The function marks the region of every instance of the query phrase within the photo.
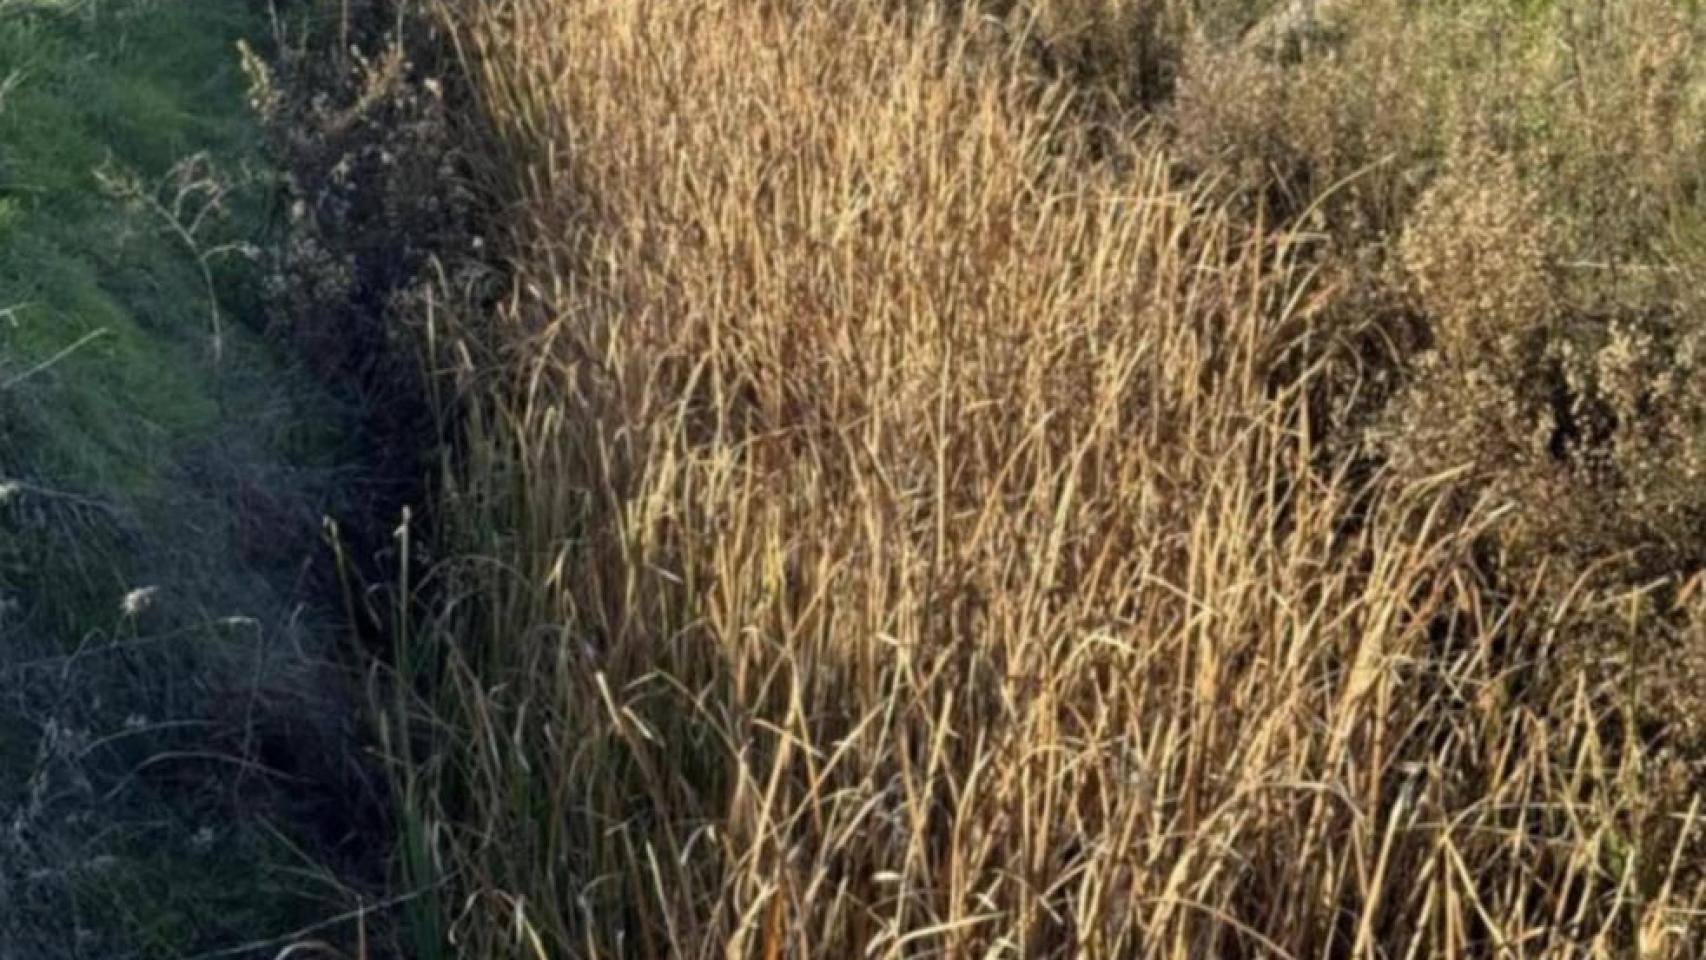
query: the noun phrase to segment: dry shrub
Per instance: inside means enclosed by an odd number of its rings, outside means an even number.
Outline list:
[[[1241,197],[1178,177],[1176,161],[1135,134],[1091,138],[1066,89],[980,18],[821,0],[717,3],[519,0],[447,6],[486,123],[482,180],[501,202],[515,284],[493,316],[478,302],[440,331],[438,360],[459,379],[458,461],[446,476],[441,555],[427,586],[445,600],[425,622],[405,622],[393,735],[415,879],[444,891],[417,916],[420,954],[566,956],[1484,956],[1687,956],[1706,893],[1689,854],[1703,827],[1689,757],[1645,734],[1646,708],[1556,654],[1588,601],[1486,559],[1509,520],[1498,495],[1419,447],[1382,470],[1333,454],[1316,405],[1328,376],[1317,305],[1351,272],[1296,229],[1268,230]],[[1466,162],[1426,195],[1381,297],[1413,297],[1433,316],[1441,388],[1421,375],[1405,395],[1418,411],[1475,378],[1477,402],[1526,406],[1532,374],[1505,370],[1566,331],[1547,216],[1508,165]],[[1366,167],[1392,116],[1373,99],[1300,138],[1298,198]],[[1382,231],[1426,190],[1393,171],[1321,215],[1363,210],[1356,232]],[[1604,403],[1666,346],[1592,354]],[[1498,299],[1471,283],[1489,250],[1522,281]]]
[[[1654,781],[1648,801],[1658,807],[1682,805],[1701,790],[1706,740],[1690,717],[1699,712],[1706,656],[1698,635],[1697,605],[1677,599],[1693,590],[1706,556],[1706,498],[1702,494],[1706,402],[1698,362],[1703,328],[1695,297],[1649,284],[1644,296],[1607,297],[1605,279],[1583,289],[1571,281],[1565,266],[1567,231],[1546,212],[1545,194],[1526,184],[1511,160],[1472,150],[1433,185],[1414,210],[1399,246],[1414,293],[1436,337],[1433,349],[1416,360],[1407,383],[1385,413],[1384,450],[1397,474],[1421,479],[1451,468],[1464,468],[1463,487],[1489,496],[1507,516],[1491,536],[1501,577],[1531,580],[1558,609],[1551,614],[1564,640],[1553,654],[1589,683],[1624,686],[1630,706],[1629,722],[1640,724],[1665,774]]]
[[[1330,38],[1311,50],[1278,56],[1270,47],[1199,42],[1188,51],[1178,96],[1168,111],[1171,153],[1184,167],[1216,176],[1247,217],[1275,220],[1322,235],[1311,262],[1330,283],[1329,327],[1349,333],[1359,372],[1339,386],[1401,438],[1385,451],[1412,477],[1472,465],[1476,480],[1532,519],[1514,524],[1504,539],[1534,560],[1569,555],[1575,570],[1633,550],[1645,556],[1634,577],[1687,576],[1698,566],[1699,512],[1692,491],[1701,414],[1693,368],[1700,318],[1696,285],[1705,60],[1696,53],[1705,20],[1671,2],[1411,5],[1382,1],[1332,7]],[[1334,422],[1343,432],[1360,418],[1340,400]]]
[[[446,75],[447,44],[420,9],[383,0],[296,1],[267,0],[274,32],[264,50],[241,49],[252,105],[263,124],[278,173],[270,241],[265,248],[263,290],[268,332],[284,343],[347,405],[367,440],[361,462],[338,465],[361,480],[348,486],[354,498],[340,514],[338,575],[390,579],[397,561],[392,532],[405,505],[420,503],[435,415],[417,344],[430,322],[430,287],[479,282],[465,271],[452,277],[439,268],[442,258],[461,260],[481,244],[474,220],[476,192],[455,150],[458,91]],[[365,599],[349,610],[369,626]],[[464,296],[478,297],[469,285],[457,287]]]
[[[413,311],[397,309],[397,298],[412,296],[428,273],[434,255],[451,248],[460,254],[471,236],[472,194],[451,148],[451,112],[434,63],[416,64],[410,51],[432,51],[433,44],[413,35],[427,30],[420,17],[392,15],[389,3],[355,0],[338,5],[335,19],[318,19],[314,5],[285,4],[274,12],[275,35],[265,57],[245,48],[243,62],[251,83],[250,99],[272,138],[272,149],[284,171],[277,195],[279,236],[269,249],[266,283],[271,321],[328,380],[356,390],[377,418],[390,424],[380,434],[406,434],[413,415],[405,409],[418,391],[415,353],[402,324],[390,322]]]
[[[1281,219],[1309,210],[1317,214],[1311,226],[1330,223],[1336,237],[1365,241],[1393,228],[1423,185],[1416,168],[1437,154],[1437,137],[1450,128],[1462,77],[1444,78],[1437,50],[1463,47],[1469,27],[1455,22],[1432,22],[1408,16],[1400,0],[1373,0],[1365,5],[1330,4],[1310,45],[1299,50],[1249,41],[1232,45],[1203,34],[1184,51],[1178,93],[1164,113],[1174,159],[1186,169],[1214,176],[1247,207]]]
[[[1399,214],[1394,251],[1401,270],[1385,274],[1426,324],[1427,348],[1402,360],[1403,384],[1381,414],[1380,450],[1399,476],[1422,478],[1461,468],[1460,496],[1487,497],[1505,517],[1488,538],[1488,567],[1504,582],[1532,584],[1551,609],[1560,672],[1592,688],[1620,691],[1626,715],[1608,728],[1639,739],[1650,753],[1646,802],[1651,809],[1682,809],[1706,788],[1706,743],[1697,724],[1706,669],[1694,592],[1706,557],[1706,502],[1700,494],[1706,403],[1698,363],[1706,319],[1697,290],[1698,238],[1678,226],[1698,219],[1701,72],[1698,16],[1667,3],[1559,4],[1520,29],[1501,24],[1498,82],[1470,122],[1443,125],[1457,136],[1415,203]]]
[[[1461,464],[1473,464],[1492,482],[1545,473],[1580,434],[1578,415],[1548,354],[1559,327],[1554,240],[1536,194],[1525,187],[1509,160],[1472,153],[1432,186],[1416,206],[1398,249],[1420,308],[1429,319],[1434,349],[1418,361],[1406,394],[1394,407],[1392,464],[1403,473],[1419,477]]]
[[[1433,185],[1416,206],[1400,242],[1401,256],[1425,311],[1431,317],[1439,348],[1463,364],[1491,351],[1514,368],[1533,366],[1521,353],[1523,343],[1548,326],[1556,315],[1555,244],[1537,192],[1528,187],[1508,159],[1471,154]]]
[[[1319,25],[1308,44],[1232,43],[1200,31],[1184,48],[1177,94],[1162,112],[1172,157],[1186,171],[1210,175],[1247,217],[1290,223],[1323,236],[1317,264],[1339,279],[1340,316],[1362,317],[1393,340],[1399,364],[1427,340],[1415,338],[1395,245],[1424,193],[1464,151],[1489,151],[1517,162],[1525,190],[1535,190],[1558,230],[1560,262],[1619,265],[1683,259],[1700,244],[1699,167],[1706,60],[1697,53],[1704,18],[1669,0],[1608,4],[1579,0],[1534,4],[1466,3],[1423,5],[1377,0],[1362,4],[1319,4]],[[1626,296],[1628,285],[1593,274],[1570,295]]]

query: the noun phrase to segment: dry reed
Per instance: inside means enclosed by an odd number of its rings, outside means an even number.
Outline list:
[[[1110,138],[1085,121],[1070,80],[1038,70],[1022,20],[832,0],[513,1],[448,8],[477,99],[486,192],[502,199],[514,291],[494,309],[435,309],[430,340],[453,385],[458,458],[447,466],[432,614],[406,624],[400,667],[409,681],[393,730],[417,880],[447,885],[414,919],[425,949],[454,941],[457,955],[567,957],[1683,957],[1700,944],[1699,805],[1655,802],[1660,775],[1622,688],[1591,683],[1551,652],[1585,593],[1558,595],[1493,571],[1481,547],[1509,510],[1466,494],[1454,463],[1400,476],[1333,450],[1314,404],[1358,375],[1351,359],[1321,342],[1317,236],[1244,218],[1187,179],[1145,130]]]

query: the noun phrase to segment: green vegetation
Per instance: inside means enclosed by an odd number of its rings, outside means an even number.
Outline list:
[[[0,956],[177,957],[288,933],[347,908],[357,896],[324,867],[351,859],[337,810],[350,788],[337,675],[328,661],[325,618],[304,578],[338,475],[357,459],[341,428],[348,414],[258,331],[263,294],[258,246],[266,241],[273,187],[260,126],[248,107],[237,41],[260,42],[269,28],[261,3],[101,0],[69,3],[0,2],[0,490],[0,814]]]
[[[160,497],[176,452],[186,439],[208,436],[220,419],[219,374],[209,363],[208,296],[192,253],[152,213],[128,209],[101,184],[101,172],[168,189],[169,170],[197,150],[219,157],[235,177],[256,160],[253,124],[242,115],[242,80],[230,45],[256,23],[240,3],[195,10],[193,4],[83,4],[80,12],[10,13],[0,24],[0,60],[11,80],[0,114],[0,210],[0,297],[7,312],[0,333],[7,380],[25,378],[0,394],[6,476],[106,505],[108,514],[131,515]],[[35,573],[31,582],[11,585],[39,597],[43,590],[78,589],[105,614],[142,572],[114,568],[122,549],[32,551],[15,539],[8,547],[13,577]],[[233,214],[215,216],[209,228],[239,236],[257,226],[254,195],[232,190]],[[58,631],[88,630],[89,604],[56,598],[43,605]],[[109,542],[118,532],[93,523],[84,535]],[[42,567],[44,559],[76,564],[73,572]]]

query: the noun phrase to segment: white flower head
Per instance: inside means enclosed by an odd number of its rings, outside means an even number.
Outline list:
[[[158,592],[158,588],[150,586],[135,589],[126,594],[120,603],[121,611],[126,618],[134,618],[151,608]]]

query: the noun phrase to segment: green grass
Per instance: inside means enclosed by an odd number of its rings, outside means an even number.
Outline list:
[[[103,164],[122,163],[145,177],[161,175],[190,146],[212,137],[217,150],[249,152],[235,73],[220,52],[245,25],[234,15],[241,5],[181,4],[154,9],[154,17],[114,31],[109,7],[92,14],[14,14],[0,26],[0,59],[20,78],[0,117],[0,305],[12,310],[0,333],[0,375],[12,380],[92,335],[97,339],[0,395],[0,469],[41,486],[103,501],[124,512],[155,492],[175,440],[207,428],[218,413],[196,304],[205,297],[187,253],[104,195],[94,174]],[[54,620],[47,633],[75,632],[88,604],[126,580],[118,546],[84,530],[85,550],[53,550],[38,537],[10,537],[1,552],[13,591],[30,593]],[[180,57],[150,56],[173,36],[191,37],[203,69],[195,72]],[[188,102],[218,113],[198,116],[183,109]],[[137,26],[156,35],[138,38]]]
[[[222,244],[264,241],[268,193],[262,135],[248,107],[235,43],[264,35],[263,6],[236,0],[120,0],[22,5],[0,0],[0,331],[0,479],[23,484],[0,508],[0,601],[15,605],[0,624],[0,817],[30,823],[22,848],[0,846],[0,955],[17,943],[26,954],[174,957],[292,930],[333,910],[290,869],[303,865],[276,837],[302,834],[264,780],[235,786],[231,765],[147,767],[171,778],[130,776],[166,750],[228,752],[244,735],[231,717],[232,665],[251,662],[230,629],[211,626],[232,617],[253,619],[271,642],[300,600],[294,581],[329,495],[329,477],[351,450],[336,405],[244,321],[260,301],[259,268],[240,255],[210,259],[224,336],[218,352],[200,253]],[[187,244],[159,211],[121,197],[103,179],[124,178],[170,207],[173,172],[198,155],[229,192]],[[55,752],[56,729],[76,743],[99,742],[140,716],[151,724],[115,750]],[[120,620],[119,601],[132,588],[161,586],[158,609],[133,622]],[[42,782],[50,786],[47,806],[32,813],[28,794]]]
[[[243,4],[157,4],[149,17],[116,25],[112,15],[24,16],[0,26],[0,63],[14,64],[24,78],[0,114],[0,211],[0,298],[19,310],[0,334],[0,352],[10,370],[28,369],[99,329],[106,334],[8,402],[41,428],[28,444],[33,461],[51,464],[64,480],[129,493],[157,467],[166,440],[207,430],[218,410],[207,359],[205,290],[190,253],[145,215],[121,211],[97,182],[96,171],[108,164],[130,169],[145,182],[157,181],[188,152],[207,149],[232,166],[255,163],[255,143],[230,45],[253,25]],[[254,230],[257,209],[251,201],[239,204],[232,231]]]

